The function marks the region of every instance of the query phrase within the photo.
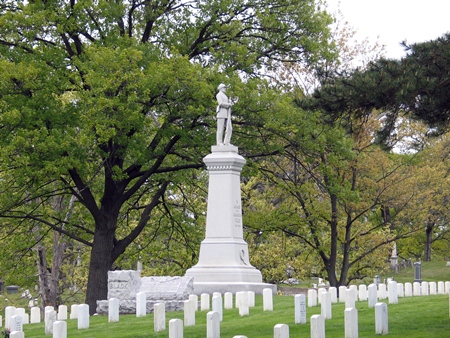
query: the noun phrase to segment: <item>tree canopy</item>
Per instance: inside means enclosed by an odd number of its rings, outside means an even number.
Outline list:
[[[328,41],[328,27],[332,20],[313,0],[280,1],[128,0],[118,1],[96,0],[30,0],[26,1],[3,1],[0,7],[0,162],[2,196],[0,215],[4,220],[4,227],[14,223],[31,229],[37,224],[43,224],[91,247],[91,254],[86,301],[93,313],[98,299],[106,299],[107,287],[106,276],[113,263],[140,234],[172,185],[185,180],[184,171],[202,167],[201,159],[213,143],[211,125],[215,104],[213,100],[216,86],[221,82],[232,84],[231,94],[242,98],[235,109],[236,127],[235,142],[244,148],[255,142],[249,137],[255,134],[252,118],[263,116],[270,111],[270,102],[259,83],[261,74],[281,62],[313,62],[320,58],[333,56]],[[54,196],[64,197],[59,200],[67,206],[72,196],[76,198],[73,215],[69,220],[65,219],[64,208],[52,208]]]
[[[299,100],[299,104],[304,107],[320,109],[333,119],[349,114],[359,116],[371,114],[373,110],[379,110],[385,112],[386,122],[380,135],[385,141],[394,130],[397,119],[401,114],[423,121],[438,132],[448,130],[450,122],[450,33],[435,40],[408,45],[404,43],[408,55],[400,60],[380,58],[374,61],[365,69],[357,69],[353,71],[330,75],[323,80],[323,85],[315,91],[313,95],[306,100]]]

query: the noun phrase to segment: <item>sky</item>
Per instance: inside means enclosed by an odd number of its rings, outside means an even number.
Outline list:
[[[386,57],[398,59],[405,55],[404,49],[399,43],[405,40],[409,43],[422,42],[435,39],[450,31],[450,0],[347,0],[325,0],[328,4],[328,11],[333,14],[340,8],[345,20],[358,32],[356,37],[360,42],[367,37],[372,43],[377,41],[386,46]]]

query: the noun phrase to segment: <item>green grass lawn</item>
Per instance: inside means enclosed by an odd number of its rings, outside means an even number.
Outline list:
[[[450,281],[450,267],[446,266],[446,261],[434,261],[430,262],[422,262],[422,266],[421,270],[422,274],[422,280],[427,282],[434,281],[436,282],[441,281]],[[383,275],[383,278],[392,277],[398,282],[403,283],[409,282],[414,283],[414,268],[401,269],[397,275],[393,272],[389,274]]]
[[[396,338],[421,338],[428,337],[437,338],[450,336],[449,302],[448,294],[435,296],[399,298],[399,304],[388,305],[389,327],[389,337]],[[294,324],[294,298],[290,296],[274,296],[274,312],[263,311],[262,304],[262,296],[256,296],[256,307],[250,309],[250,316],[240,317],[237,309],[224,310],[223,319],[220,329],[222,338],[231,338],[237,335],[244,335],[250,338],[273,338],[273,327],[277,324],[285,324],[289,325],[291,337],[310,337],[309,318],[314,314],[320,314],[320,306],[307,309],[308,323],[302,325]],[[137,318],[133,315],[122,315],[118,323],[108,323],[108,316],[96,316],[90,317],[90,329],[77,330],[77,320],[68,320],[68,337],[103,338],[132,337],[136,338],[151,337],[168,337],[168,321],[173,318],[183,319],[183,312],[166,312],[166,324],[167,330],[157,333],[153,332],[153,314]],[[375,320],[374,309],[369,309],[366,302],[357,302],[359,322],[359,337],[375,337]],[[325,322],[327,338],[333,337],[340,338],[344,337],[344,304],[333,304],[333,318]],[[196,317],[196,326],[184,328],[184,338],[200,338],[206,336],[206,311],[198,311]],[[50,336],[45,336],[43,323],[39,324],[29,324],[24,326],[25,337],[42,338]]]

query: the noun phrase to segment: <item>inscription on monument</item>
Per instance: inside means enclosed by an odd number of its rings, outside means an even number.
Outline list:
[[[236,202],[233,207],[233,211],[234,223],[235,227],[242,227],[242,214],[241,205],[238,200]]]

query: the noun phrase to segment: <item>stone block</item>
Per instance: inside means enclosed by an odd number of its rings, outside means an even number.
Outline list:
[[[388,333],[388,311],[387,304],[385,303],[377,303],[375,306],[375,333],[381,335],[387,335]]]
[[[443,281],[439,281],[437,285],[438,287],[438,294],[445,294],[445,286]]]
[[[53,338],[67,338],[67,323],[64,321],[55,321],[53,324]]]
[[[225,292],[224,295],[224,308],[227,309],[232,309],[233,307],[233,294],[230,292]],[[238,307],[238,293],[236,293],[236,307],[238,308]]]
[[[187,300],[185,301],[184,302],[184,326],[186,327],[195,325],[195,306],[192,300]]]
[[[23,331],[23,320],[21,315],[12,315],[10,319],[10,327],[9,325],[10,331]]]
[[[23,331],[12,331],[11,333],[10,331],[9,338],[24,338],[25,336]]]
[[[276,324],[274,327],[274,338],[289,338],[289,326],[285,324]]]
[[[220,338],[220,316],[219,312],[211,311],[207,313],[207,338]]]
[[[30,311],[30,323],[40,323],[41,321],[41,312],[39,307],[32,307]]]
[[[350,289],[346,289],[345,294],[345,308],[355,308],[356,300],[356,295],[354,290],[349,288]],[[325,319],[327,319],[326,317]]]
[[[424,296],[428,296],[429,294],[429,283],[425,281],[424,280],[421,284],[421,295]]]
[[[67,320],[68,317],[67,316],[68,309],[66,305],[59,305],[58,308],[57,320],[60,321]]]
[[[273,301],[272,290],[268,288],[267,288],[263,290],[263,311],[273,311]]]
[[[333,303],[337,303],[338,301],[337,292],[337,288],[335,287],[329,287],[328,292],[330,293],[331,297],[331,302]]]
[[[387,289],[386,284],[382,283],[378,285],[378,299],[387,299],[388,297]]]
[[[138,292],[136,295],[136,317],[139,317],[146,316],[147,311],[146,302],[146,293],[144,292]]]
[[[412,284],[410,282],[406,282],[404,285],[405,289],[405,297],[411,297],[413,294],[412,288]]]
[[[369,308],[373,308],[378,301],[377,288],[376,284],[370,284],[368,287],[368,306]]]
[[[358,313],[356,308],[346,308],[344,312],[345,334],[345,338],[358,338]]]
[[[364,284],[360,284],[358,288],[358,295],[359,301],[367,301],[368,296],[367,291],[367,286]]]
[[[393,281],[390,281],[388,284],[388,294],[389,304],[398,304],[398,297],[397,286],[397,282]]]
[[[132,300],[136,298],[136,294],[140,291],[142,282],[141,280],[140,271],[130,270],[118,270],[114,271],[108,271],[108,292],[107,299],[116,298],[120,300],[126,300],[130,299]]]
[[[5,328],[9,329],[10,327],[10,320],[13,315],[15,315],[16,308],[13,306],[6,306],[4,312],[5,316],[4,321],[5,319]]]
[[[437,286],[436,282],[429,282],[429,294],[432,295],[437,295]]]
[[[70,319],[77,319],[78,317],[78,305],[80,304],[73,304],[72,306],[71,304]]]
[[[312,315],[310,321],[310,337],[313,338],[324,338],[325,336],[325,321],[323,316],[321,315]]]
[[[414,282],[413,285],[413,295],[416,296],[420,296],[421,294],[421,284],[418,282]]]
[[[253,291],[247,291],[248,305],[250,307],[255,307],[255,292]]]
[[[237,294],[235,295],[240,294],[239,311],[239,315],[241,316],[245,316],[249,315],[248,296],[246,291],[242,291],[242,292],[235,293]]]
[[[404,298],[403,297],[405,296],[404,291],[404,284],[402,283],[397,283],[397,289],[398,297]]]
[[[45,334],[48,335],[53,334],[53,325],[54,323],[57,319],[57,313],[55,310],[49,309],[46,311],[45,312],[44,320],[45,330]]]
[[[326,292],[322,294],[321,313],[324,319],[332,319],[332,309],[331,296],[329,292]]]
[[[218,312],[220,317],[220,321],[224,320],[223,319],[223,312],[222,301],[222,297],[217,295],[212,297],[212,311],[217,312]]]
[[[306,299],[305,295],[301,294],[296,294],[294,297],[294,314],[295,324],[305,324],[306,322]]]
[[[78,315],[78,329],[88,329],[89,327],[90,322],[89,321],[89,305],[85,304],[79,304],[78,307],[77,311]]]
[[[345,299],[347,287],[345,286],[339,286],[339,302],[341,303],[345,303]]]
[[[194,303],[194,308],[197,313],[198,310],[198,305],[199,301],[198,300],[198,296],[194,294],[190,294],[192,295],[189,295],[189,300],[192,300]]]
[[[172,319],[170,320],[169,321],[169,338],[183,338],[184,331],[183,322],[181,319]]]
[[[308,307],[312,307],[317,306],[317,291],[314,289],[309,289],[307,294],[308,306]]]
[[[111,298],[110,300],[109,298],[108,315],[108,322],[118,322],[119,320],[119,299],[117,298]]]
[[[154,307],[154,330],[155,332],[164,331],[166,328],[166,318],[165,303],[156,303]],[[193,303],[192,306],[193,308],[196,303],[194,299],[188,300]],[[195,308],[194,310],[194,318],[195,316]]]
[[[202,293],[201,296],[201,311],[209,311],[210,307],[210,295],[206,293]]]

